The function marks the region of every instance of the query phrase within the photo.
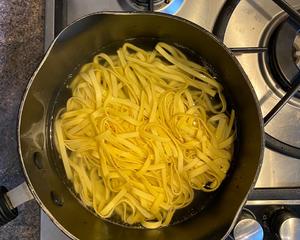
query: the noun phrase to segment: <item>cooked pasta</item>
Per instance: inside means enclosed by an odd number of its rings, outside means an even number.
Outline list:
[[[178,49],[160,41],[152,51],[147,51],[127,42],[113,56],[102,53],[96,55],[91,63],[85,64],[70,85],[72,95],[55,120],[55,136],[57,149],[61,157],[67,178],[72,182],[74,189],[86,206],[93,208],[96,213],[103,218],[109,218],[114,214],[127,224],[140,224],[146,228],[158,228],[169,224],[175,211],[185,207],[193,201],[195,189],[206,192],[216,190],[225,177],[230,165],[235,137],[234,122],[236,113],[232,110],[228,115],[226,100],[222,92],[222,86],[204,67],[190,60]]]

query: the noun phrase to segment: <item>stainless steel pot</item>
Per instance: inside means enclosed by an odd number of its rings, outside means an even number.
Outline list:
[[[233,226],[250,190],[255,182],[262,158],[264,145],[263,124],[260,109],[252,87],[246,75],[238,62],[230,51],[210,33],[195,24],[180,18],[168,15],[155,13],[125,13],[103,12],[87,16],[75,22],[62,31],[52,44],[28,85],[20,108],[19,125],[19,151],[24,172],[30,191],[41,207],[61,230],[73,239],[100,239],[104,240],[113,239],[170,239],[174,240],[191,239],[224,239]],[[102,220],[84,207],[80,203],[69,189],[62,165],[54,151],[52,139],[52,121],[56,111],[67,98],[67,94],[60,94],[66,82],[81,64],[85,63],[93,54],[105,46],[119,46],[128,39],[136,41],[141,45],[151,45],[159,40],[178,44],[192,50],[212,65],[214,70],[222,81],[228,99],[237,112],[238,132],[238,140],[230,173],[214,196],[203,210],[185,222],[156,230],[130,229]],[[7,195],[2,187],[0,197],[0,223],[4,224],[18,214],[14,207],[20,203],[14,201],[16,193],[11,192]],[[24,199],[30,199],[30,194],[25,194]],[[10,196],[11,202],[7,201]]]

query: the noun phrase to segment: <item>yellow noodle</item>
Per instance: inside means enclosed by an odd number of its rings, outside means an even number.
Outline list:
[[[227,104],[222,92],[222,86],[215,78],[211,76],[206,68],[190,60],[178,49],[165,43],[159,42],[152,51],[146,51],[127,42],[117,51],[116,55],[99,54],[94,57],[93,62],[83,66],[70,85],[72,96],[67,102],[66,108],[61,111],[55,121],[55,138],[58,151],[62,159],[66,174],[84,204],[93,208],[98,215],[104,218],[108,218],[115,214],[128,224],[140,223],[146,228],[156,228],[168,225],[171,221],[175,211],[188,205],[192,202],[195,190],[206,191],[213,191],[217,189],[225,177],[230,165],[235,137],[234,122],[236,113],[227,114]]]

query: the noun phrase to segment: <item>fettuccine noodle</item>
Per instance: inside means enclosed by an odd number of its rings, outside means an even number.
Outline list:
[[[127,224],[139,223],[146,228],[156,228],[169,225],[175,211],[185,207],[191,203],[194,197],[194,190],[215,191],[225,177],[230,165],[235,137],[234,123],[235,113],[227,114],[227,107],[221,84],[202,66],[189,60],[179,49],[159,41],[153,51],[147,51],[127,42],[118,50],[116,55],[99,54],[94,57],[92,62],[84,65],[69,86],[73,94],[68,100],[65,108],[59,114],[55,121],[56,146],[62,159],[66,174],[84,204],[92,208],[100,217],[109,218],[114,214]]]

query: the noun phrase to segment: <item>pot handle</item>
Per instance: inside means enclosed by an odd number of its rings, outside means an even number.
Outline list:
[[[33,197],[26,183],[24,182],[15,188],[9,191],[8,191],[6,187],[2,186],[0,186],[0,226],[2,226],[14,219],[18,216],[18,211],[17,207],[22,204],[32,199],[33,199]]]

